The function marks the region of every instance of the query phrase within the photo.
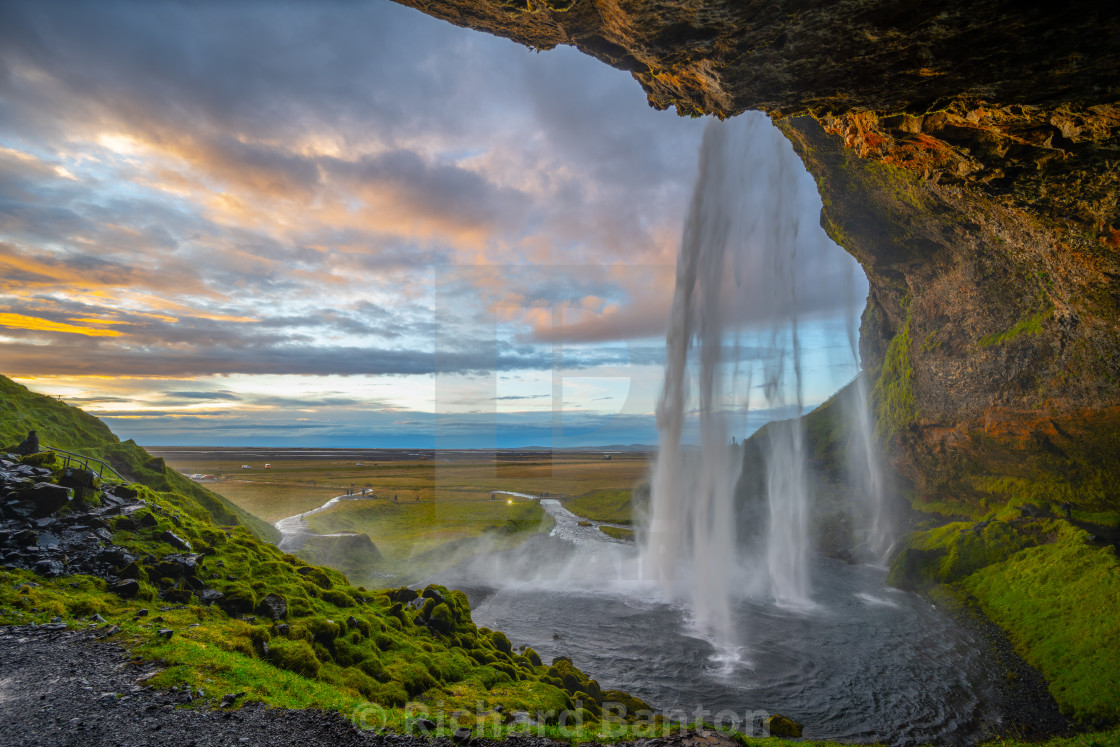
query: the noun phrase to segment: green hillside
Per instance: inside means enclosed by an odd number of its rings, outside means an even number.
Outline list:
[[[132,440],[120,441],[105,424],[92,415],[51,397],[35,393],[5,377],[0,375],[0,450],[10,449],[24,439],[31,430],[37,431],[41,444],[104,460],[129,479],[155,490],[168,493],[171,501],[178,501],[178,508],[196,515],[203,513],[218,525],[244,525],[261,539],[275,542],[280,535],[273,526],[242,510],[223,497],[189,480],[165,465],[163,459],[152,457]]]

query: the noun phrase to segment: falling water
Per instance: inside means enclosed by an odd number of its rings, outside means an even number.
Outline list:
[[[679,251],[675,293],[669,320],[664,388],[656,413],[661,443],[652,483],[652,515],[643,555],[644,573],[657,579],[672,597],[690,596],[699,626],[725,646],[732,643],[729,601],[729,570],[734,558],[735,541],[730,498],[733,485],[727,427],[714,399],[720,391],[722,332],[721,295],[727,248],[736,216],[728,197],[735,194],[734,180],[741,163],[728,158],[728,128],[712,123],[704,132],[697,180]],[[689,352],[694,335],[699,338],[701,353],[700,390],[700,423],[701,449],[699,454],[683,454],[682,442],[689,385],[688,372]]]
[[[808,491],[805,481],[805,445],[799,417],[802,409],[801,357],[798,338],[796,266],[803,217],[818,212],[805,209],[807,200],[816,199],[815,190],[805,188],[803,167],[788,143],[762,114],[748,114],[727,123],[712,122],[704,132],[698,177],[680,245],[675,292],[669,320],[664,388],[656,411],[661,443],[652,481],[651,518],[643,549],[643,572],[658,581],[671,597],[690,601],[700,628],[722,645],[734,644],[729,608],[731,582],[737,563],[732,495],[742,459],[729,448],[723,356],[726,336],[741,323],[771,324],[770,349],[763,371],[765,405],[792,409],[795,420],[773,424],[766,470],[769,521],[765,548],[759,548],[772,596],[780,603],[800,607],[811,603],[808,570]],[[682,446],[693,388],[696,392],[700,448],[697,453]],[[691,381],[694,343],[700,360],[697,381]],[[740,286],[749,275],[751,295],[725,281],[733,277]],[[741,369],[735,360],[734,377]]]

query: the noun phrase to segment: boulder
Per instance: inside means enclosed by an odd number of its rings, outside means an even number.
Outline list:
[[[32,570],[41,576],[50,577],[57,577],[65,574],[65,567],[61,561],[56,559],[43,559],[34,563]]]
[[[802,734],[803,729],[802,725],[790,719],[779,714],[775,714],[764,720],[763,724],[767,734],[774,737],[793,738],[800,738]]]
[[[471,741],[472,733],[472,728],[464,726],[457,729],[453,732],[452,739],[455,743],[463,745],[467,744]]]
[[[134,598],[140,589],[139,582],[133,579],[123,579],[108,586],[108,590],[123,598]]]
[[[38,482],[28,489],[23,490],[19,495],[20,501],[33,507],[31,512],[35,516],[46,516],[54,513],[71,502],[73,495],[72,490],[66,487],[45,482]]]
[[[212,589],[203,589],[195,592],[195,593],[201,603],[208,606],[216,603],[220,603],[224,595],[219,591]]]
[[[419,594],[414,590],[407,587],[403,587],[398,589],[387,592],[389,599],[395,602],[403,603],[408,603],[418,598]]]
[[[167,554],[155,564],[154,578],[169,578],[174,579],[194,577],[198,572],[201,555],[186,553]]]
[[[424,734],[427,734],[431,732],[436,728],[436,724],[429,719],[423,718],[417,718],[413,723],[414,729],[419,731]]]
[[[276,621],[286,618],[287,614],[287,604],[285,598],[277,594],[269,593],[257,605],[255,611],[257,615]]]
[[[82,497],[89,495],[97,491],[100,485],[100,481],[96,474],[90,470],[85,469],[67,468],[63,473],[59,480],[59,484],[69,488],[74,489],[76,494]]]

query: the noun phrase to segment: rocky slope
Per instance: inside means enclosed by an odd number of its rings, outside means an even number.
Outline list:
[[[817,180],[826,206],[821,220],[834,238],[863,264],[872,287],[862,335],[865,366],[879,376],[880,428],[896,447],[897,464],[913,484],[919,507],[969,514],[988,500],[1006,501],[1030,488],[995,484],[1003,477],[1046,485],[1088,510],[1116,504],[1114,455],[1120,452],[1120,28],[1120,12],[1108,1],[1028,7],[997,0],[970,2],[658,0],[638,3],[615,0],[398,0],[442,19],[511,38],[541,50],[567,43],[632,74],[656,108],[676,107],[679,113],[730,115],[757,108],[773,114]]]

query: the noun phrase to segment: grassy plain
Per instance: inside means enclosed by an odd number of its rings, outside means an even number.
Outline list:
[[[535,501],[496,491],[560,498],[573,513],[598,521],[630,523],[632,489],[644,480],[650,466],[648,453],[615,453],[607,460],[601,452],[410,452],[390,450],[357,452],[324,452],[178,449],[159,452],[170,466],[185,473],[213,475],[203,483],[248,512],[272,522],[317,508],[348,489],[369,491],[370,500],[342,502],[307,519],[312,530],[318,533],[355,532],[369,536],[385,559],[378,571],[394,581],[431,571],[474,547],[473,542],[484,537],[488,546],[508,546],[551,524]]]

